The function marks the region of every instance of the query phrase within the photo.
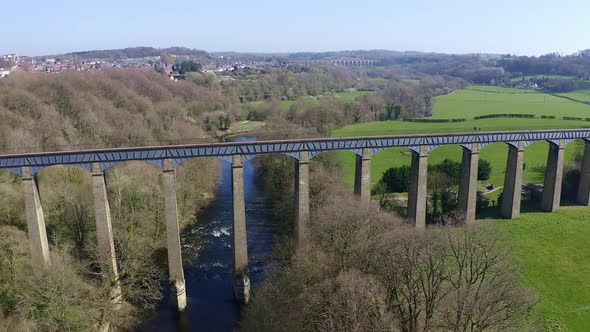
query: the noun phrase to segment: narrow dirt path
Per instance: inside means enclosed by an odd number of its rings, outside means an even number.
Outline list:
[[[484,195],[486,195],[501,189],[504,187],[502,186],[498,187],[497,187],[491,190],[484,192],[481,193]]]

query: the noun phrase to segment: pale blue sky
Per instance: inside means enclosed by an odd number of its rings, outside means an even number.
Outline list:
[[[410,50],[455,53],[503,53],[537,55],[551,52],[570,53],[590,47],[590,0],[496,0],[492,1],[458,0],[409,0],[405,1],[387,0],[334,1],[310,0],[283,1],[253,0],[166,1],[108,0],[90,1],[68,0],[3,1],[0,7],[0,53],[14,52],[25,55],[37,55],[75,51],[143,46],[163,47],[182,46],[213,51],[279,52],[369,49]]]

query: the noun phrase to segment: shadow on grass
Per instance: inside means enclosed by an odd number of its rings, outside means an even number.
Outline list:
[[[499,205],[494,206],[482,209],[476,211],[476,219],[504,219],[501,214]],[[520,208],[521,213],[545,212],[541,208],[539,201],[524,199],[521,202],[521,210]]]
[[[497,204],[496,206],[489,207],[484,209],[478,209],[476,212],[476,219],[501,219],[500,208]]]
[[[573,200],[566,199],[562,199],[560,202],[560,206],[580,206],[580,204],[579,204]]]
[[[526,213],[543,212],[547,212],[543,210],[541,208],[541,203],[540,201],[532,200],[523,200],[521,203],[521,213]]]

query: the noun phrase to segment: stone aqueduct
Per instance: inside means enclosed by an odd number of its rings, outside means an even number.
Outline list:
[[[117,163],[133,160],[147,161],[161,167],[163,171],[162,183],[165,197],[165,216],[170,283],[175,291],[175,298],[179,311],[186,306],[185,282],[182,264],[175,181],[175,169],[177,165],[189,159],[201,157],[217,157],[232,163],[234,279],[234,285],[237,299],[247,303],[249,295],[248,263],[243,176],[243,161],[259,155],[274,153],[287,154],[296,160],[295,198],[296,202],[295,240],[298,245],[304,241],[309,217],[309,160],[322,152],[337,150],[347,150],[356,153],[355,192],[363,202],[370,203],[370,167],[372,155],[381,150],[393,147],[404,147],[412,150],[411,172],[408,197],[408,218],[419,228],[425,228],[427,187],[427,162],[429,151],[443,145],[455,144],[463,147],[461,174],[458,196],[458,208],[466,224],[475,222],[478,158],[479,150],[490,143],[505,142],[509,147],[504,184],[504,197],[501,204],[501,214],[507,218],[519,217],[524,153],[526,146],[532,142],[545,140],[550,143],[541,206],[545,211],[555,211],[559,208],[565,145],[576,138],[586,141],[581,177],[577,198],[579,204],[590,205],[590,129],[572,130],[522,131],[516,132],[490,132],[420,135],[288,140],[126,148],[5,155],[0,156],[0,168],[22,175],[28,235],[32,244],[33,266],[37,269],[47,268],[51,262],[42,208],[35,174],[42,169],[54,165],[67,165],[83,167],[92,173],[96,226],[100,257],[110,276],[117,280],[117,266],[104,173],[107,168]],[[116,286],[113,293],[115,300],[121,293]]]
[[[373,67],[377,65],[377,61],[373,60],[359,59],[327,59],[323,60],[304,60],[304,64],[329,64],[348,67]]]

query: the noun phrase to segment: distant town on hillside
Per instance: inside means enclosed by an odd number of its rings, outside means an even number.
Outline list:
[[[273,68],[300,67],[302,71],[315,66],[330,65],[350,67],[385,67],[408,73],[426,73],[430,75],[443,75],[462,78],[475,83],[527,88],[542,88],[550,92],[568,92],[579,88],[580,81],[588,81],[590,77],[590,48],[568,55],[552,53],[536,57],[503,54],[451,54],[380,50],[363,50],[322,52],[266,53],[212,52],[182,47],[157,48],[149,47],[133,47],[121,49],[86,51],[40,56],[31,56],[16,54],[8,54],[0,55],[0,79],[18,71],[29,72],[60,73],[66,71],[93,71],[111,68],[129,68],[146,71],[156,71],[167,75],[173,80],[182,78],[181,63],[190,62],[198,64],[198,71],[230,74],[239,71],[253,74],[270,72]],[[544,72],[544,77],[533,76]]]

